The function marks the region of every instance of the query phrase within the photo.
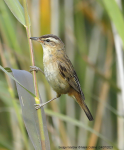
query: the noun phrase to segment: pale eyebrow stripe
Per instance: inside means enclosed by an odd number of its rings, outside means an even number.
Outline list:
[[[46,38],[54,42],[58,42],[59,41],[52,37],[48,37],[50,38]]]

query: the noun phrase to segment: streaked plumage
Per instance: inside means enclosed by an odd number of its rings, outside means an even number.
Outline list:
[[[93,118],[89,110],[84,101],[85,98],[83,92],[82,92],[79,80],[72,64],[65,52],[64,44],[61,40],[61,39],[54,35],[50,34],[49,35],[45,35],[40,37],[34,37],[30,39],[36,40],[41,43],[41,44],[43,48],[43,55],[44,73],[47,80],[51,86],[56,92],[58,96],[58,97],[62,94],[67,94],[75,98],[75,99],[84,111],[90,121],[94,119]]]

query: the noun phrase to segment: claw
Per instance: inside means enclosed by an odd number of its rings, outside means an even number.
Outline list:
[[[30,68],[30,72],[35,71],[36,71],[36,74],[38,72],[39,68],[35,66],[30,66],[31,70]]]
[[[41,107],[38,106],[36,106],[35,109],[37,110]]]
[[[33,104],[37,107],[34,108],[37,110],[43,106],[42,104]]]
[[[30,72],[35,71],[36,71],[36,73],[39,71],[43,73],[44,75],[44,72],[38,67],[34,66],[30,66],[31,70],[30,68]]]

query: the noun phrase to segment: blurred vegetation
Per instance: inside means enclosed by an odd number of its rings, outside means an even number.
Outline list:
[[[74,66],[80,81],[82,89],[85,95],[86,102],[94,117],[94,122],[89,122],[84,113],[73,99],[64,95],[58,100],[52,102],[45,107],[45,111],[47,116],[47,125],[50,140],[51,150],[55,150],[59,149],[59,146],[113,146],[113,149],[124,149],[124,134],[124,113],[123,100],[124,91],[119,83],[123,83],[119,77],[118,58],[123,61],[124,37],[124,22],[123,18],[124,12],[124,1],[118,0],[119,5],[113,0],[111,0],[111,4],[106,2],[110,0],[64,0],[27,0],[32,32],[31,36],[39,36],[52,33],[60,37],[65,44],[66,51]],[[34,150],[23,123],[20,106],[14,82],[0,70],[0,150]],[[15,18],[3,0],[0,3],[0,65],[4,67],[8,67],[16,69],[25,70],[29,71],[29,66],[31,66],[30,59],[27,36],[26,31],[22,24]],[[39,72],[37,75],[40,92],[43,102],[47,101],[54,97],[55,94],[47,82],[44,76]],[[43,62],[42,64],[43,53],[41,45],[35,42],[33,42],[34,53],[36,66],[40,67],[43,71]],[[121,42],[117,43],[121,45],[121,55],[117,56],[117,52],[115,32],[116,29],[116,34]],[[122,64],[122,70],[123,68],[123,63]],[[20,3],[23,4],[21,0]]]

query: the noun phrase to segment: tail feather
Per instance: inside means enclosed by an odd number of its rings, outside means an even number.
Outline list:
[[[83,102],[83,104],[81,106],[82,107],[87,117],[88,117],[89,120],[92,121],[93,120],[93,117],[89,109],[88,109],[87,105]],[[83,106],[82,106],[83,105]]]
[[[90,111],[84,101],[80,93],[79,93],[73,89],[68,93],[69,95],[70,96],[74,97],[77,102],[84,111],[89,120],[92,121],[93,119],[93,117]]]

